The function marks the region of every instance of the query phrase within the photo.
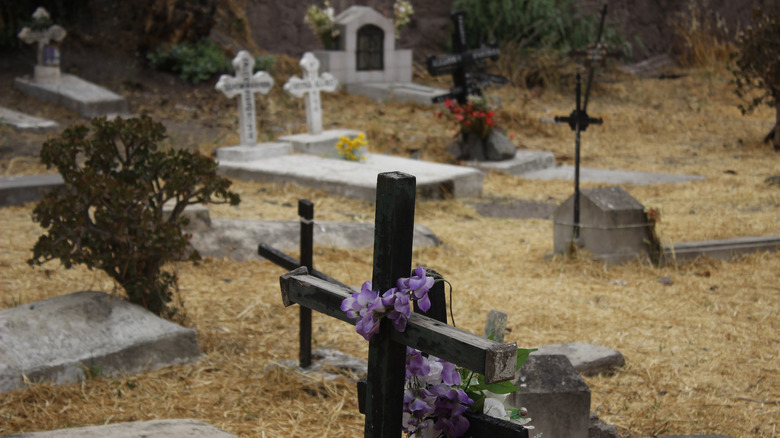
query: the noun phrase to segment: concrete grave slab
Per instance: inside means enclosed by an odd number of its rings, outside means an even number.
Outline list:
[[[125,98],[102,87],[70,74],[62,74],[59,81],[41,82],[29,77],[15,78],[14,85],[22,92],[32,97],[64,106],[86,118],[91,118],[106,115],[125,115],[129,112],[127,102]]]
[[[530,354],[535,356],[552,355],[563,355],[567,357],[576,371],[585,376],[590,376],[613,371],[614,369],[625,365],[625,360],[622,354],[618,351],[602,346],[586,343],[567,343],[563,344],[555,344],[540,346],[537,351]]]
[[[55,187],[65,186],[62,177],[58,174],[44,174],[40,175],[31,175],[0,178],[0,206],[20,205],[29,202],[37,202],[50,190]]]
[[[542,433],[543,437],[587,438],[590,424],[590,404],[591,396],[589,388],[564,355],[555,355],[536,356],[532,355],[516,374],[514,383],[522,390],[511,394],[508,399],[513,407],[523,407],[527,408],[535,428],[533,434]]]
[[[771,252],[780,250],[780,236],[776,235],[774,236],[752,236],[718,240],[702,241],[680,242],[665,246],[664,249],[666,260],[692,260],[701,256],[705,256],[720,260],[732,260],[740,255],[754,252],[765,251]]]
[[[312,351],[312,365],[308,368],[302,368],[298,366],[298,360],[284,360],[270,366],[271,367],[281,366],[295,368],[302,373],[329,381],[344,377],[346,375],[359,379],[364,378],[367,374],[368,365],[366,361],[348,355],[338,350],[332,349],[317,349]]]
[[[551,168],[554,164],[554,154],[550,152],[527,150],[517,150],[514,157],[508,160],[496,161],[468,161],[461,163],[464,165],[477,168],[484,171],[496,171],[519,175],[525,178],[527,174],[538,170]]]
[[[292,148],[291,143],[287,141],[281,141],[277,142],[265,142],[250,146],[243,145],[222,147],[217,149],[217,160],[220,161],[246,162],[287,155],[291,154]]]
[[[692,181],[704,180],[705,177],[697,175],[688,175],[642,172],[603,169],[584,168],[580,167],[580,182],[595,182],[615,184],[623,184],[646,185],[672,183],[682,183]],[[523,178],[544,180],[561,179],[574,181],[574,166],[557,166],[523,173],[519,175]]]
[[[483,173],[475,169],[384,155],[367,153],[365,160],[360,162],[324,158],[310,155],[295,155],[272,158],[250,162],[234,162],[220,161],[217,173],[227,177],[280,183],[294,183],[319,189],[342,196],[374,202],[375,198],[377,175],[382,172],[399,171],[416,176],[418,196],[424,199],[439,199],[449,196],[458,197],[476,197],[481,196]]]
[[[414,103],[422,105],[433,105],[432,98],[448,93],[448,90],[407,82],[367,82],[365,83],[354,83],[346,84],[345,88],[350,93],[364,96],[373,100],[378,103],[392,102],[407,103]]]
[[[21,131],[39,133],[58,129],[60,125],[56,122],[48,119],[40,118],[23,113],[4,107],[0,107],[0,124],[4,124],[9,125]]]
[[[103,438],[107,437],[116,438],[189,438],[193,437],[216,438],[235,438],[236,436],[201,421],[192,419],[171,419],[167,420],[157,420],[141,422],[132,422],[107,425],[86,427],[7,435],[6,438]]]
[[[86,378],[85,369],[95,369],[106,375],[131,374],[154,370],[176,364],[194,363],[199,359],[200,353],[195,331],[162,319],[148,311],[121,298],[113,297],[101,292],[86,291],[61,296],[0,311],[0,393],[24,388],[24,376],[32,382],[43,381],[59,384],[73,383]]]
[[[329,158],[342,159],[337,150],[336,145],[341,137],[346,137],[352,140],[363,132],[362,131],[347,129],[334,129],[323,131],[317,134],[307,133],[294,134],[279,137],[279,142],[288,142],[291,146],[292,151],[297,153],[314,155]],[[360,154],[365,156],[365,150]]]

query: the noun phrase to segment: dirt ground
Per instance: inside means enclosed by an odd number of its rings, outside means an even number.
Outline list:
[[[431,228],[444,244],[414,252],[414,261],[438,270],[453,284],[454,314],[457,326],[479,334],[490,308],[510,313],[507,340],[525,347],[562,342],[591,342],[617,349],[625,355],[628,364],[614,374],[586,378],[592,392],[592,409],[626,436],[711,433],[740,437],[777,437],[780,418],[780,252],[749,255],[730,262],[706,259],[658,268],[643,260],[611,267],[593,261],[586,255],[544,257],[552,250],[552,227],[546,208],[560,204],[573,192],[570,181],[532,181],[493,172],[486,176],[483,198],[418,202],[415,221]],[[243,437],[360,436],[363,417],[357,412],[355,387],[347,378],[328,383],[272,364],[296,356],[296,310],[282,308],[278,284],[282,270],[269,263],[207,259],[197,265],[175,264],[187,325],[197,330],[204,357],[200,363],[135,376],[103,377],[61,387],[32,383],[27,389],[0,395],[0,434],[162,418],[197,418]],[[604,126],[592,126],[583,135],[583,166],[704,175],[706,180],[682,184],[624,187],[642,203],[661,210],[660,237],[664,243],[780,233],[780,188],[764,181],[780,172],[780,155],[760,142],[775,120],[767,108],[743,118],[722,66],[681,72],[685,75],[675,80],[641,79],[610,72],[600,76],[588,112],[605,119]],[[64,63],[64,68],[128,96],[132,113],[152,115],[169,127],[170,145],[210,152],[238,140],[236,104],[213,90],[214,81],[197,86],[186,85],[169,75],[145,70],[137,60],[84,50]],[[365,129],[373,151],[447,162],[443,150],[457,130],[428,106],[377,103],[341,92],[324,95],[325,126]],[[122,295],[104,274],[80,268],[65,270],[55,262],[34,270],[24,262],[41,229],[29,219],[33,205],[0,208],[0,309],[73,291],[100,290]],[[562,90],[532,91],[510,87],[490,92],[501,105],[498,120],[520,147],[554,152],[558,163],[572,163],[573,135],[569,128],[548,123],[553,116],[569,114],[573,106],[572,83],[562,83]],[[235,181],[234,188],[244,199],[239,207],[211,207],[213,217],[297,220],[296,201],[302,197],[314,201],[317,220],[373,221],[373,205],[306,188]],[[295,60],[279,58],[275,91],[258,99],[259,127],[266,138],[304,130],[303,104],[278,91],[289,75],[299,73]],[[57,120],[63,126],[87,122],[69,111],[24,97],[10,86],[13,76],[32,71],[32,62],[3,58],[0,62],[0,105]],[[0,175],[42,172],[34,156],[48,134],[23,134],[0,126]],[[356,285],[371,277],[371,249],[347,250],[318,246],[314,266],[341,281]],[[315,343],[365,358],[367,344],[346,324],[315,315]],[[447,87],[447,79],[435,81],[418,72],[418,80]],[[524,209],[530,214],[496,214],[500,208]]]

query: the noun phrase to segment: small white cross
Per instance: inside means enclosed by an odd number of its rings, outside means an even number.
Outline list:
[[[241,145],[249,145],[253,146],[257,144],[257,134],[254,92],[267,94],[273,86],[273,79],[267,72],[259,71],[252,76],[255,61],[248,51],[241,50],[232,61],[236,73],[234,77],[227,75],[222,75],[218,81],[215,88],[221,91],[229,98],[239,95],[239,116]]]
[[[320,96],[320,91],[334,92],[338,86],[338,80],[329,73],[324,73],[318,76],[318,72],[320,64],[317,58],[310,52],[306,52],[301,59],[300,64],[304,71],[304,75],[303,80],[294,75],[284,86],[284,90],[296,97],[301,97],[305,94],[307,94],[305,102],[307,126],[310,134],[320,134],[322,131],[322,110]]]
[[[53,25],[44,30],[33,30],[28,27],[24,27],[17,36],[27,44],[38,43],[37,54],[37,65],[59,65],[59,57],[55,56],[48,60],[51,62],[44,62],[44,49],[52,40],[59,42],[63,40],[67,34],[64,28],[58,25]],[[34,20],[41,20],[49,17],[48,12],[43,8],[39,6],[33,14]]]

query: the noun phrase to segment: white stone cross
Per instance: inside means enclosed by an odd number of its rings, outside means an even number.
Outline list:
[[[232,62],[236,72],[236,76],[222,75],[219,79],[215,88],[221,91],[228,97],[240,96],[239,105],[240,140],[242,145],[256,146],[257,142],[257,137],[255,103],[254,92],[267,94],[273,86],[273,79],[267,72],[259,71],[253,75],[252,73],[255,62],[254,58],[247,51],[241,50]]]
[[[310,52],[306,52],[301,59],[300,64],[304,71],[304,75],[303,80],[294,75],[284,86],[284,90],[296,97],[301,97],[307,93],[305,104],[306,108],[306,117],[308,129],[310,134],[318,134],[322,133],[322,109],[320,97],[320,91],[334,92],[338,86],[338,81],[335,77],[328,73],[318,74],[320,64],[317,58]]]
[[[59,65],[59,57],[55,48],[51,48],[53,56],[44,56],[45,49],[47,48],[52,40],[58,42],[62,41],[68,33],[60,25],[52,25],[46,29],[38,30],[33,30],[28,27],[24,27],[17,36],[27,44],[38,43],[37,54],[37,65]],[[48,12],[42,7],[38,7],[33,14],[33,18],[36,22],[50,18]]]

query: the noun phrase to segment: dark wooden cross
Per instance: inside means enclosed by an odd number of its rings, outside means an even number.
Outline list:
[[[494,46],[482,46],[473,50],[468,50],[465,29],[465,12],[459,11],[450,15],[456,28],[452,38],[453,54],[435,57],[430,55],[427,59],[427,70],[431,75],[436,76],[447,74],[451,74],[453,78],[453,86],[448,94],[432,98],[433,103],[443,102],[447,99],[455,100],[461,104],[465,104],[469,96],[481,96],[483,88],[493,84],[504,85],[509,81],[504,77],[485,73],[481,71],[484,63],[487,59],[496,60],[500,57],[500,50]]]
[[[600,47],[607,7],[606,3],[601,10],[601,18],[595,45],[596,50],[589,55],[588,72],[588,81],[584,96],[584,102],[582,102],[581,75],[577,72],[575,89],[576,101],[575,110],[568,116],[555,116],[555,122],[560,123],[567,123],[575,133],[575,163],[574,186],[573,236],[574,240],[580,237],[580,170],[581,148],[581,132],[585,131],[590,124],[600,125],[604,122],[602,118],[592,118],[587,113],[587,109],[590,91],[594,74],[594,67],[600,59],[598,58],[602,52]]]
[[[397,332],[388,318],[381,320],[379,331],[369,342],[368,374],[365,393],[365,437],[395,438],[401,436],[405,369],[406,346],[415,348],[484,375],[488,383],[513,379],[517,350],[516,344],[504,345],[458,329],[418,313],[411,313],[405,332]],[[395,171],[378,175],[373,270],[372,282],[375,290],[383,291],[394,287],[397,279],[408,276],[411,270],[416,181],[414,176]],[[353,289],[331,283],[309,274],[304,266],[282,276],[280,280],[283,301],[286,306],[298,304],[352,324],[357,323],[340,309],[341,302],[353,294]],[[527,430],[516,424],[521,432],[512,436],[527,437]]]

